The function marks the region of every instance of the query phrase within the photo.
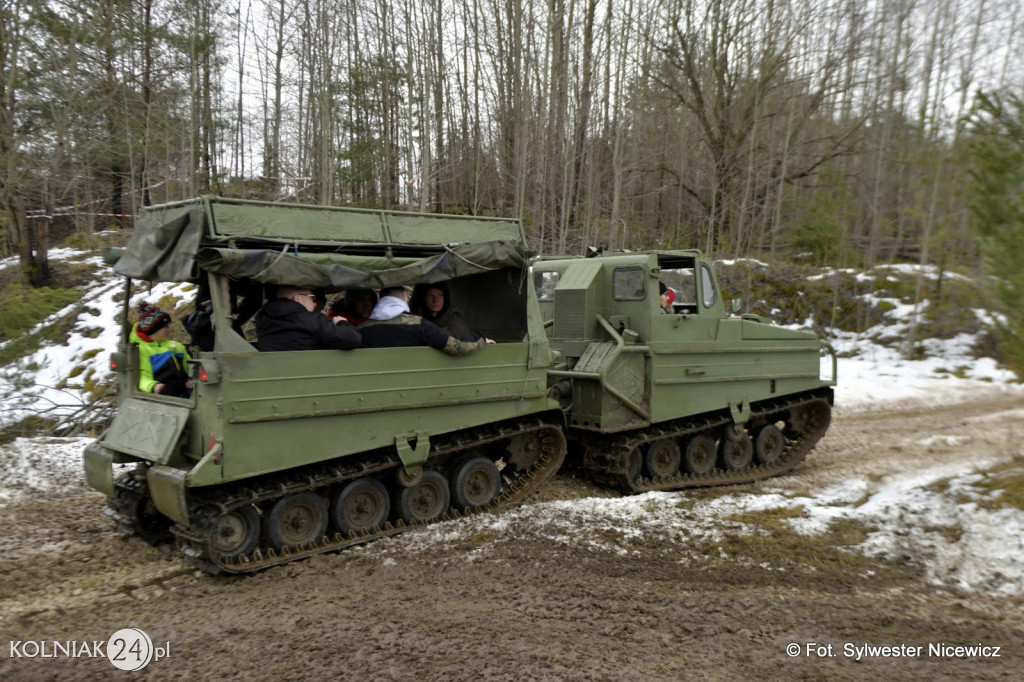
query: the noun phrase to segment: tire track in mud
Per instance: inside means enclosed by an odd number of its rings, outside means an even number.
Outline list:
[[[901,403],[883,411],[835,412],[830,430],[809,455],[805,463],[790,475],[765,483],[773,487],[812,488],[825,487],[849,478],[864,477],[875,479],[890,475],[907,474],[939,465],[968,461],[977,462],[980,466],[997,459],[1006,460],[1022,452],[1024,445],[1024,394],[995,390],[982,393],[971,401],[946,404]]]
[[[852,575],[835,582],[729,564],[699,564],[650,553],[637,558],[554,541],[513,528],[487,552],[474,556],[474,548],[488,545],[486,534],[449,543],[439,539],[428,546],[399,537],[242,577],[213,578],[188,570],[172,545],[156,547],[119,535],[103,513],[103,498],[83,490],[51,499],[22,500],[1,508],[0,638],[59,640],[108,635],[130,623],[174,645],[176,655],[150,671],[158,677],[335,677],[341,669],[353,677],[490,679],[510,682],[524,677],[580,679],[655,679],[765,677],[860,679],[869,672],[907,679],[1012,679],[1020,651],[1008,651],[1003,661],[891,662],[854,666],[842,661],[790,661],[782,652],[786,642],[846,638],[878,644],[937,640],[1007,645],[1024,640],[1019,598],[1008,603],[932,589],[909,576],[892,583]],[[944,405],[900,404],[878,412],[836,412],[829,432],[796,471],[757,485],[811,493],[847,479],[907,474],[938,464],[1013,457],[1024,439],[1024,397],[992,391],[967,402]],[[93,679],[111,669],[108,661],[13,661],[0,652],[0,679]],[[576,478],[570,470],[553,479],[530,502],[618,496]]]
[[[94,601],[102,603],[134,597],[149,599],[193,581],[193,571],[181,563],[172,545],[152,547],[138,540],[121,536],[102,513],[103,498],[95,493],[84,493],[51,500],[30,500],[0,508],[0,519],[6,531],[0,541],[0,552],[4,558],[4,575],[0,577],[0,594],[9,595],[0,601],[0,622],[50,608],[80,607]],[[1024,397],[999,393],[952,405],[899,405],[883,412],[837,413],[828,433],[795,472],[763,482],[767,487],[800,490],[823,487],[857,476],[874,478],[967,459],[1006,458],[1020,452],[1024,438]],[[573,477],[561,475],[538,493],[533,500],[569,500],[593,496],[617,496]]]
[[[0,520],[5,532],[0,545],[0,554],[3,558],[0,587],[0,626],[20,621],[41,613],[115,604],[126,599],[147,599],[172,589],[193,572],[179,562],[171,546],[151,547],[139,541],[121,536],[102,512],[104,501],[100,494],[81,494],[50,500],[34,500],[12,504],[0,510]]]

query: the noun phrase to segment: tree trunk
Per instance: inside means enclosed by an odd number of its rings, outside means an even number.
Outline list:
[[[123,228],[126,222],[120,217],[124,212],[123,206],[124,184],[123,169],[119,154],[116,150],[120,147],[119,140],[118,119],[116,102],[117,90],[114,41],[114,0],[107,0],[104,4],[105,17],[104,28],[104,64],[106,76],[105,86],[106,108],[107,142],[109,146],[110,162],[108,169],[111,183],[109,203],[113,221]]]

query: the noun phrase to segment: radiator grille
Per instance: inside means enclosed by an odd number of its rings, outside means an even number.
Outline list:
[[[586,290],[569,290],[565,291],[555,290],[555,321],[553,333],[554,338],[569,339],[586,338]]]

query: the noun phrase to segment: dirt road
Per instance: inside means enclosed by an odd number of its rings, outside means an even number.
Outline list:
[[[134,674],[155,679],[638,680],[717,679],[1019,679],[1024,662],[1024,605],[1020,598],[994,598],[929,586],[913,559],[872,560],[839,550],[836,537],[806,546],[789,537],[726,536],[715,546],[682,547],[636,544],[627,553],[536,532],[520,520],[497,521],[475,533],[417,531],[338,554],[319,557],[247,577],[211,578],[186,569],[171,546],[155,547],[118,536],[102,513],[102,497],[82,490],[62,498],[15,503],[0,509],[2,564],[0,579],[0,680],[95,679],[117,672],[105,657],[28,656],[35,652],[53,653],[53,643],[104,641],[121,628],[141,628],[170,654]],[[800,468],[770,485],[805,495],[855,476],[882,477],[938,463],[1008,456],[1022,449],[1024,399],[992,395],[967,403],[937,407],[906,406],[897,413],[836,415],[830,432]],[[609,496],[568,474],[562,474],[529,503]],[[958,651],[947,647],[980,644],[988,649]],[[723,494],[710,489],[687,494],[697,498]]]

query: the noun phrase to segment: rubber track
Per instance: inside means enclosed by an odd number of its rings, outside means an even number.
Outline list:
[[[286,473],[280,476],[242,485],[222,487],[194,494],[188,513],[193,522],[189,529],[177,524],[170,530],[177,536],[179,547],[188,562],[210,573],[248,573],[318,554],[335,551],[424,526],[431,522],[391,523],[367,533],[332,534],[308,545],[276,551],[272,548],[257,548],[251,555],[229,558],[212,551],[211,544],[214,522],[220,515],[248,505],[266,503],[286,495],[337,484],[390,469],[397,470],[401,462],[395,453],[360,458],[345,458],[332,465]],[[490,504],[464,511],[450,510],[437,520],[450,520],[473,514],[496,511],[518,504],[535,491],[561,467],[566,451],[566,440],[559,426],[535,418],[499,423],[432,439],[428,461],[445,458],[476,447],[523,434],[536,433],[541,436],[542,449],[536,461],[512,480],[505,483],[499,496]]]
[[[116,522],[118,531],[127,536],[136,536],[150,544],[156,545],[172,538],[169,531],[170,521],[154,510],[151,517],[138,518],[138,511],[145,508],[148,491],[144,472],[137,469],[120,475],[114,482],[115,496],[107,499],[107,505],[103,513]]]
[[[143,535],[139,529],[135,511],[145,492],[145,485],[137,476],[136,472],[132,471],[123,474],[116,479],[114,484],[115,496],[108,499],[104,514],[116,521],[118,531],[127,536]]]
[[[589,437],[585,443],[584,468],[591,479],[599,485],[634,493],[744,483],[773,477],[790,470],[800,462],[825,433],[830,423],[831,406],[826,393],[811,392],[753,404],[750,420],[773,422],[772,416],[785,413],[795,408],[807,408],[808,422],[796,437],[786,439],[786,447],[777,460],[770,464],[752,466],[737,470],[716,469],[706,474],[681,473],[675,476],[651,478],[639,477],[631,480],[629,474],[630,455],[634,449],[664,438],[685,439],[701,433],[712,432],[732,425],[732,420],[727,414],[717,413],[664,422],[644,429],[608,437]]]

